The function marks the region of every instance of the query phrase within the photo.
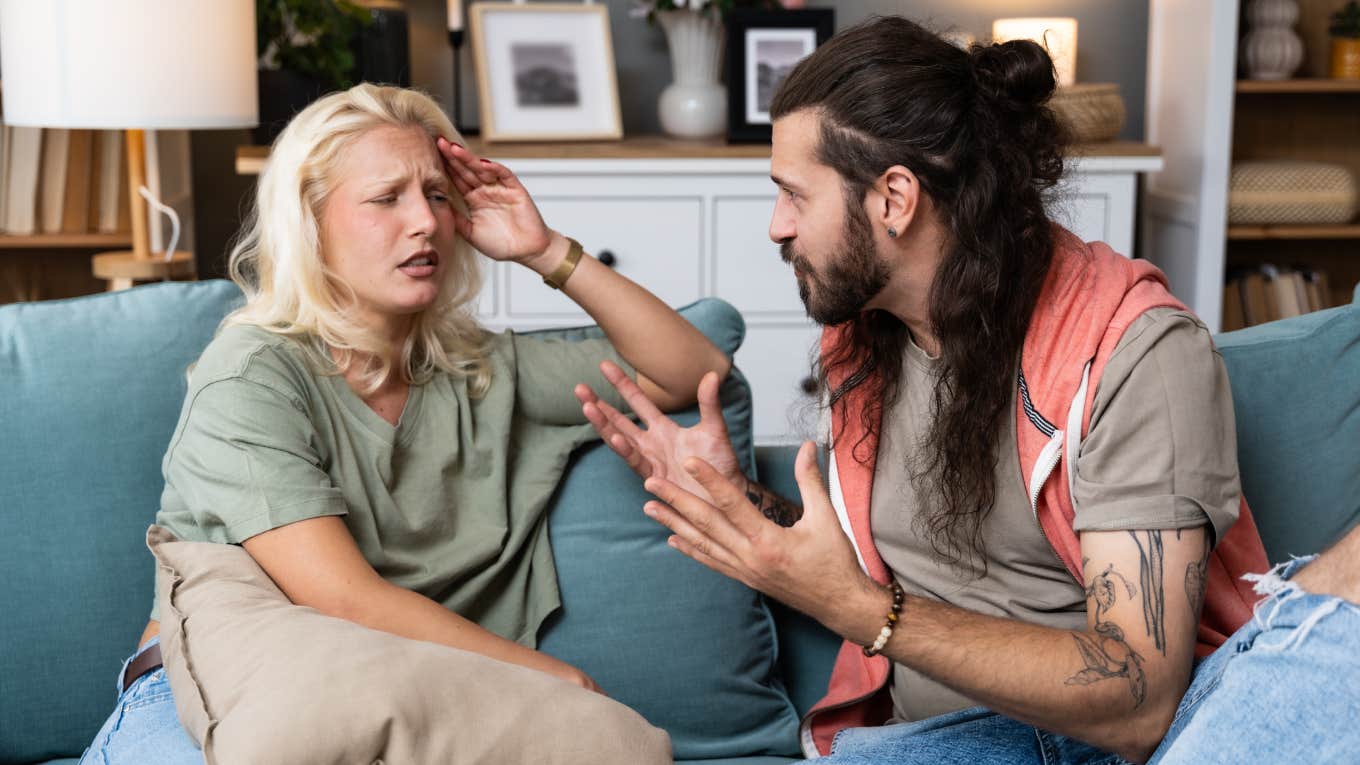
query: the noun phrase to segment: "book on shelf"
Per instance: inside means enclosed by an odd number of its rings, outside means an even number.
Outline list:
[[[39,185],[38,206],[39,231],[44,234],[52,234],[59,233],[62,225],[65,197],[65,187],[68,165],[70,131],[66,129],[44,129]]]
[[[37,229],[37,196],[41,165],[43,132],[41,128],[14,126],[9,143],[9,158],[6,182],[6,212],[4,226],[6,232],[13,235],[33,235]]]
[[[91,163],[93,156],[94,131],[86,129],[72,129],[69,136],[67,174],[64,183],[62,218],[60,229],[61,233],[74,234],[86,233],[90,228],[89,203],[91,191]]]
[[[1328,277],[1326,273],[1305,266],[1295,267],[1281,267],[1271,264],[1230,271],[1224,290],[1222,330],[1228,331],[1295,316],[1331,307]]]

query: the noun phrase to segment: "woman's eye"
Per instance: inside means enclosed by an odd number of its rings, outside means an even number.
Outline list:
[[[392,204],[397,200],[394,194],[381,197],[370,200],[376,204],[385,205]]]
[[[444,203],[449,201],[449,197],[442,192],[435,191],[427,193],[428,198],[440,203]]]

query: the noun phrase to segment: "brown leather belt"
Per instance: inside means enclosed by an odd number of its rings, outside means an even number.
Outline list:
[[[159,644],[155,644],[137,654],[129,663],[124,673],[123,688],[124,692],[137,680],[158,668],[163,666],[162,658]]]

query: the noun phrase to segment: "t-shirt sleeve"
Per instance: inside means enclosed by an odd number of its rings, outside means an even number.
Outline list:
[[[574,388],[579,382],[588,385],[598,397],[624,412],[630,411],[621,397],[599,370],[601,361],[609,360],[621,367],[631,377],[637,377],[634,368],[623,359],[608,340],[602,338],[577,341],[558,339],[544,339],[513,334],[516,371],[516,405],[528,417],[543,424],[574,425],[586,423],[579,400],[575,397]]]
[[[1190,528],[1210,523],[1217,541],[1239,517],[1240,490],[1232,398],[1225,367],[1205,326],[1187,312],[1161,309],[1147,313],[1131,325],[1105,367],[1096,393],[1088,435],[1081,446],[1073,497],[1076,531]]]
[[[314,425],[298,403],[291,396],[266,384],[239,377],[210,382],[196,391],[164,462],[168,496],[174,494],[175,502],[162,504],[163,525],[175,531],[177,517],[190,516],[187,523],[202,541],[238,543],[262,532],[308,518],[347,513],[341,491],[333,485],[324,468]]]

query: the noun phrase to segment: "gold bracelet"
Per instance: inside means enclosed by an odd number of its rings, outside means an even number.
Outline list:
[[[573,238],[567,237],[569,248],[567,255],[551,273],[543,278],[544,284],[556,290],[560,290],[577,266],[583,254],[583,249],[581,244]]]
[[[886,622],[872,645],[863,648],[863,654],[867,657],[872,657],[879,654],[886,645],[894,629],[898,623],[905,596],[903,590],[897,580],[893,579],[890,584],[891,593],[893,597],[893,603],[891,609],[886,618]]]

